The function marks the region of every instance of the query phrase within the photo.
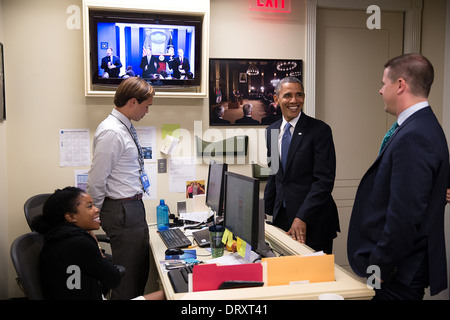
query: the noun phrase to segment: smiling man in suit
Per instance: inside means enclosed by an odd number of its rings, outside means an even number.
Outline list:
[[[274,97],[275,103],[279,105],[283,114],[283,118],[271,124],[266,130],[268,163],[271,170],[264,193],[265,213],[273,216],[273,224],[284,230],[296,240],[309,246],[317,251],[322,250],[326,253],[331,253],[333,240],[339,231],[339,221],[336,205],[331,195],[334,185],[336,165],[335,151],[331,128],[323,122],[308,116],[302,112],[305,97],[303,85],[296,77],[286,77],[279,82]]]
[[[397,121],[392,128],[392,136],[383,140],[378,157],[363,177],[358,188],[350,222],[348,238],[348,259],[353,270],[360,276],[368,276],[368,267],[372,266],[370,270],[378,270],[373,276],[377,278],[375,299],[422,299],[424,295],[424,288],[430,286],[432,296],[447,288],[447,275],[444,230],[444,216],[445,198],[449,174],[449,155],[445,135],[427,100],[434,78],[434,69],[430,62],[420,54],[408,54],[391,59],[385,66],[380,93],[385,103],[385,111],[395,116]]]

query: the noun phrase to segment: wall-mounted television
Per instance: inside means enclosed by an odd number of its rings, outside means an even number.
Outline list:
[[[209,92],[210,126],[243,126],[268,125],[281,118],[281,112],[273,99],[274,90],[279,81],[286,76],[295,76],[302,81],[303,61],[294,59],[225,59],[211,58],[209,68]]]
[[[181,97],[207,97],[207,80],[209,29],[209,1],[200,1],[194,5],[189,5],[183,1],[171,0],[163,3],[156,1],[137,2],[137,1],[122,2],[118,0],[102,1],[83,0],[83,14],[85,54],[85,86],[86,96],[112,96],[120,83],[127,77],[135,76],[145,78],[156,90],[156,96]]]
[[[198,86],[201,78],[201,41],[202,19],[193,17],[170,14],[132,13],[128,12],[91,10],[89,14],[91,50],[90,65],[93,85],[116,86],[126,77],[135,76],[144,78],[154,86]]]

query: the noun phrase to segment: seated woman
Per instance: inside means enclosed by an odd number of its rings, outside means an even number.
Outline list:
[[[73,187],[67,187],[55,191],[44,204],[43,215],[37,217],[33,222],[35,230],[44,235],[45,242],[40,257],[40,268],[42,289],[46,299],[66,299],[99,300],[103,299],[102,288],[114,288],[121,282],[121,268],[112,264],[111,260],[104,257],[99,248],[96,238],[91,231],[100,229],[99,209],[94,206],[92,198],[81,189]],[[137,299],[164,299],[164,291],[158,291],[142,297]]]

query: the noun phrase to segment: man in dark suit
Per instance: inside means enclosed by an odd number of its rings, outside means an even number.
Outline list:
[[[107,54],[106,56],[102,58],[101,67],[104,71],[103,77],[106,78],[117,78],[119,77],[120,69],[122,66],[122,64],[118,56],[113,55],[113,51],[112,47],[107,49]]]
[[[268,161],[271,173],[268,179],[264,193],[265,213],[273,216],[274,224],[284,230],[296,240],[309,246],[318,251],[322,250],[327,253],[331,253],[333,240],[339,231],[339,221],[336,205],[331,195],[334,185],[336,162],[335,151],[331,128],[322,121],[312,118],[301,112],[304,104],[304,91],[302,83],[296,77],[288,77],[281,80],[276,89],[274,100],[281,108],[283,117],[269,126],[266,130]],[[290,144],[284,140],[285,134],[291,136]],[[289,130],[285,130],[287,123],[291,126]],[[282,163],[286,155],[286,164]]]
[[[430,284],[431,295],[436,294],[447,287],[447,275],[444,230],[444,213],[446,189],[448,185],[449,173],[449,155],[446,139],[440,125],[428,103],[427,99],[434,77],[433,66],[426,58],[418,54],[409,54],[391,59],[385,66],[380,93],[385,103],[385,111],[397,117],[398,126],[386,144],[381,146],[379,155],[363,177],[358,188],[350,222],[348,238],[348,259],[353,270],[360,276],[370,276],[376,292],[375,299],[423,299],[424,289]]]
[[[225,113],[225,108],[221,105],[217,105],[212,111],[211,123],[218,124],[230,124],[230,121],[225,119],[223,119],[224,111]]]
[[[142,57],[140,65],[140,67],[142,70],[142,78],[150,78],[154,77],[157,72],[157,67],[158,69],[159,63],[157,57],[153,56],[151,46],[147,46],[149,47],[145,48],[146,55]]]
[[[178,57],[175,58],[173,62],[173,73],[175,78],[180,79],[190,79],[192,78],[192,74],[190,71],[190,63],[188,58],[184,57],[184,50],[180,48],[179,50],[178,48]]]

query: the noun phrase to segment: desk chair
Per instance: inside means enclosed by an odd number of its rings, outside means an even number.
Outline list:
[[[52,194],[46,193],[44,194],[38,194],[31,197],[24,203],[24,209],[25,217],[29,226],[31,230],[31,231],[35,231],[32,227],[32,223],[33,219],[37,216],[42,215],[44,203],[51,195]]]
[[[41,287],[39,268],[39,257],[43,247],[44,241],[43,236],[40,234],[35,232],[31,232],[18,237],[12,244],[10,253],[13,264],[18,276],[16,280],[19,286],[25,294],[28,299],[33,300],[43,300],[44,298]]]
[[[52,194],[48,193],[38,194],[31,197],[24,203],[24,211],[27,222],[31,231],[35,231],[32,226],[33,219],[37,216],[42,215],[43,211],[43,207],[45,202]],[[110,239],[104,234],[96,234],[97,240],[104,243],[110,243]],[[105,255],[111,258],[110,253]]]

